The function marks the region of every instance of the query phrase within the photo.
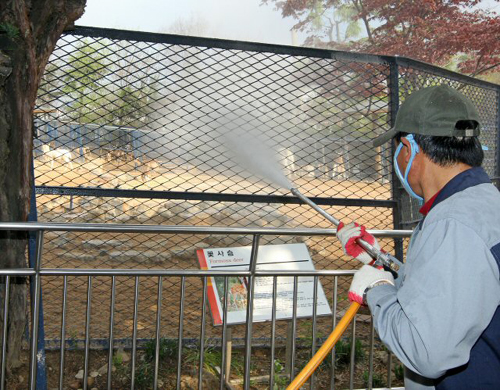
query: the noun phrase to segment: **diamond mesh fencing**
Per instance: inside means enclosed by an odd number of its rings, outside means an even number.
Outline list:
[[[480,83],[476,80],[448,72],[441,69],[416,63],[408,63],[403,62],[399,68],[399,98],[401,103],[415,90],[436,85],[446,84],[458,90],[472,100],[479,112],[482,126],[480,138],[482,145],[488,148],[484,153],[483,167],[493,181],[498,184],[498,155],[500,114],[498,109],[500,89],[496,86]],[[413,228],[421,217],[418,211],[420,206],[416,200],[411,198],[400,186],[399,197],[401,201],[401,228]]]
[[[413,90],[445,81],[472,96],[486,122],[483,140],[490,149],[484,163],[489,175],[496,176],[497,160],[498,90],[438,74],[437,68],[418,69],[412,65],[399,67],[399,87],[393,83],[395,62],[380,57],[307,49],[154,34],[83,28],[79,28],[62,36],[47,66],[39,92],[35,120],[34,164],[38,220],[73,223],[102,223],[291,228],[296,227],[331,228],[328,222],[285,190],[235,164],[223,137],[229,123],[242,129],[259,133],[272,148],[286,176],[305,194],[340,220],[360,222],[370,228],[389,229],[412,226],[416,206],[393,183],[391,145],[373,148],[370,141],[389,128],[397,106],[396,95],[401,102]],[[199,269],[196,249],[251,245],[251,237],[224,235],[80,233],[76,232],[47,232],[42,266],[54,268]],[[317,269],[353,269],[358,265],[345,256],[335,237],[264,237],[260,244],[305,242]],[[86,277],[68,279],[68,326],[73,339],[84,337]],[[129,339],[134,278],[117,278],[116,338]],[[139,338],[152,338],[154,331],[157,279],[145,278],[141,280]],[[57,339],[60,325],[50,321],[51,315],[60,315],[62,278],[44,278],[43,289],[46,339]],[[172,277],[163,281],[168,298],[163,302],[165,322],[178,317],[180,279]],[[192,310],[193,324],[199,324],[201,280],[189,278],[185,306]],[[93,286],[103,292],[92,297],[108,312],[110,278],[97,278]],[[348,277],[339,280],[339,309],[347,307]],[[97,317],[93,326],[96,338],[107,336],[107,326]],[[256,324],[253,337],[268,337],[267,324]],[[328,300],[333,301],[333,278],[322,282]],[[183,330],[186,338],[199,338],[199,329],[194,325]],[[381,243],[386,250],[395,251],[395,240],[383,239]],[[165,328],[165,337],[176,337],[177,325]],[[244,337],[244,327],[233,329],[233,337]],[[208,335],[217,339],[220,329],[209,328]],[[320,326],[331,327],[331,319],[326,319]],[[280,328],[282,338],[287,332]]]

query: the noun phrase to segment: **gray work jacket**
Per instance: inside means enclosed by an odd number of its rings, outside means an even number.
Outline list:
[[[482,168],[472,168],[456,176],[440,191],[427,215],[414,230],[407,253],[405,265],[401,269],[395,286],[384,285],[373,288],[367,293],[367,302],[373,316],[375,327],[381,339],[406,367],[405,386],[407,390],[426,389],[469,388],[500,389],[500,269],[500,193],[492,184]]]

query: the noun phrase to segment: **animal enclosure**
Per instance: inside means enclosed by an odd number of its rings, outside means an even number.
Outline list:
[[[492,179],[498,181],[500,87],[411,60],[332,51],[80,27],[63,35],[49,61],[38,96],[35,124],[34,165],[37,220],[42,222],[162,225],[237,228],[332,228],[327,221],[286,191],[234,164],[221,136],[228,121],[234,126],[261,134],[273,149],[286,175],[302,192],[339,219],[359,222],[375,230],[411,229],[418,219],[418,205],[409,199],[392,172],[391,145],[373,148],[370,141],[392,126],[399,104],[414,90],[444,82],[460,90],[477,104],[483,123],[481,141],[486,147],[484,167]],[[125,270],[182,270],[199,269],[195,253],[199,249],[252,245],[251,236],[219,233],[171,234],[75,231],[46,231],[42,266],[55,269]],[[92,341],[87,338],[85,319],[88,279],[77,275],[64,280],[59,276],[49,275],[42,277],[42,291],[45,349],[59,349],[63,285],[67,283],[68,301],[66,330],[75,346],[83,348],[88,341],[94,349],[107,349],[109,311],[92,318]],[[353,270],[359,265],[344,256],[335,236],[262,235],[260,244],[306,243],[317,270]],[[133,277],[116,278],[114,345],[129,348],[134,324],[131,315],[135,281]],[[156,280],[145,278],[141,285],[137,338],[146,342],[154,337],[158,309]],[[185,287],[188,325],[182,330],[186,343],[198,344],[202,282],[191,278]],[[165,277],[162,281],[166,294],[161,302],[163,321],[179,317],[181,277]],[[327,297],[340,297],[336,315],[346,308],[345,294],[351,280],[343,277],[336,286],[330,278],[323,285]],[[107,308],[112,281],[107,277],[95,277],[93,303]],[[252,334],[252,345],[270,347],[269,324],[255,324]],[[382,238],[383,247],[402,259],[404,239]],[[206,345],[222,345],[220,329],[207,323]],[[245,326],[236,326],[232,331],[234,345],[245,346]],[[300,320],[297,327],[297,339],[309,337],[310,321]],[[162,327],[161,337],[177,339],[178,324]],[[331,318],[318,318],[318,328],[324,337],[331,329]],[[278,325],[277,344],[286,344],[286,323]]]

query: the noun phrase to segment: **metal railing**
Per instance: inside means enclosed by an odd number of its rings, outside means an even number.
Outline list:
[[[71,304],[68,297],[68,278],[86,277],[86,302],[80,309],[85,310],[84,323],[85,330],[83,367],[83,388],[88,389],[89,362],[92,351],[91,325],[95,316],[104,321],[103,310],[109,319],[107,341],[108,356],[107,361],[107,377],[100,388],[113,388],[113,359],[116,318],[115,308],[121,298],[116,292],[116,281],[120,278],[133,278],[133,298],[127,303],[133,311],[131,321],[131,346],[130,381],[125,387],[137,388],[136,372],[138,361],[138,319],[142,316],[139,307],[140,297],[139,290],[142,279],[151,278],[157,279],[156,307],[153,314],[155,319],[153,379],[152,388],[158,388],[160,367],[160,344],[165,333],[162,323],[168,315],[163,304],[164,281],[170,278],[181,278],[179,299],[175,303],[179,310],[177,333],[176,368],[173,373],[177,390],[181,385],[184,335],[183,331],[186,321],[184,302],[187,280],[193,278],[202,280],[202,294],[197,308],[200,312],[199,337],[194,343],[200,351],[205,351],[208,327],[206,314],[208,277],[224,277],[224,294],[227,299],[229,276],[248,277],[247,319],[245,323],[243,384],[244,389],[250,388],[253,339],[253,321],[254,280],[264,277],[273,277],[273,311],[268,356],[269,360],[267,385],[272,389],[275,383],[276,329],[276,280],[281,277],[294,277],[294,307],[291,322],[291,348],[287,350],[290,363],[287,380],[296,374],[296,353],[299,347],[296,312],[298,279],[302,277],[314,277],[314,291],[318,289],[319,278],[333,278],[334,286],[331,297],[333,315],[329,323],[334,328],[341,304],[338,295],[338,278],[351,276],[354,270],[317,270],[313,271],[259,270],[256,263],[260,236],[313,236],[326,237],[335,235],[334,230],[314,229],[240,228],[214,227],[93,224],[33,223],[0,223],[0,231],[36,231],[36,257],[34,267],[25,269],[0,270],[0,274],[5,278],[3,322],[1,389],[5,388],[6,378],[6,325],[8,321],[9,286],[12,277],[28,277],[34,286],[31,298],[31,325],[29,345],[29,377],[30,389],[41,388],[37,380],[37,370],[45,370],[44,351],[40,349],[38,337],[40,305],[43,294],[41,286],[45,278],[62,278],[60,317],[47,319],[54,323],[60,323],[59,358],[58,370],[53,370],[52,375],[57,376],[58,386],[62,389],[68,374],[65,370],[65,361],[68,351],[67,307]],[[196,269],[100,269],[46,268],[43,261],[44,233],[57,231],[76,232],[163,234],[212,234],[247,235],[253,237],[249,269],[242,271],[211,271]],[[225,314],[223,320],[220,348],[221,359],[219,373],[219,388],[224,389],[229,379],[224,368],[227,360],[228,327]],[[109,308],[103,308],[103,290],[99,291],[101,303],[95,308],[94,281],[100,277],[109,278]],[[311,320],[313,326],[309,336],[313,341],[310,347],[313,354],[321,341],[317,332],[318,318],[314,309]],[[368,370],[368,388],[372,385],[373,374],[374,332],[371,324]],[[375,230],[371,231],[377,237],[407,238],[411,231],[388,231]],[[353,389],[355,364],[355,324],[352,333],[352,352],[350,362],[349,387]],[[204,353],[199,353],[198,367],[198,388],[203,388],[204,362]],[[331,364],[330,376],[334,386],[335,364]],[[386,386],[391,387],[391,365]],[[317,306],[317,292],[313,298],[313,307]],[[313,378],[311,382],[311,389],[315,387]],[[227,314],[227,308],[224,304],[224,313]]]

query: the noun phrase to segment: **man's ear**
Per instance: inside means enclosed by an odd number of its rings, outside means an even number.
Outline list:
[[[405,163],[409,163],[409,162],[411,155],[411,145],[409,141],[406,138],[402,137],[401,140],[401,142],[403,145],[401,152],[399,152],[403,155]]]

